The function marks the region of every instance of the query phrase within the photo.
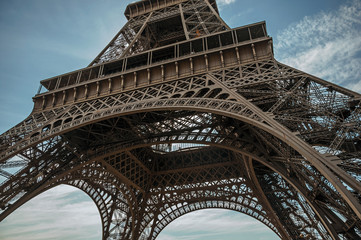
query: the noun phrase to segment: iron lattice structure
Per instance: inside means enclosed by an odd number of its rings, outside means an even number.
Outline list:
[[[97,206],[102,219],[103,239],[154,239],[173,220],[189,212],[207,208],[231,209],[251,216],[268,226],[282,239],[361,239],[360,174],[361,164],[361,95],[278,62],[274,59],[272,40],[267,34],[264,22],[232,29],[220,18],[215,0],[146,0],[128,5],[125,12],[128,22],[88,67],[69,73],[40,81],[46,92],[35,95],[33,112],[25,120],[1,135],[0,173],[9,178],[0,185],[0,221],[30,199],[47,190],[61,184],[69,184],[82,190],[90,196]],[[20,169],[13,174],[5,169],[14,167]]]

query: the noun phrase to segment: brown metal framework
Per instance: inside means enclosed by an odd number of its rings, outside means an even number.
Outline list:
[[[361,95],[278,62],[273,57],[272,39],[267,35],[265,22],[230,29],[220,17],[215,0],[146,0],[128,5],[125,14],[129,21],[88,67],[69,73],[41,81],[47,92],[37,94],[34,98],[34,109],[28,118],[0,136],[0,174],[9,178],[0,185],[0,221],[33,197],[59,184],[69,184],[82,190],[90,196],[98,207],[103,227],[103,239],[154,239],[173,220],[189,212],[207,208],[231,209],[251,216],[263,223],[283,239],[361,239],[361,104]],[[7,172],[6,168],[19,168],[15,173]]]

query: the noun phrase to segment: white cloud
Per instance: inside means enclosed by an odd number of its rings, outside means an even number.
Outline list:
[[[261,238],[263,234],[268,236],[268,239],[278,239],[278,237],[268,228],[265,225],[261,224],[256,220],[244,214],[228,210],[216,209],[208,209],[206,210],[199,210],[185,215],[170,223],[161,233],[157,239],[160,240],[180,240],[185,239],[189,240],[208,239],[221,239],[225,235],[229,237],[233,235],[237,236],[236,239],[239,239],[239,234],[242,233],[246,239],[247,233],[252,233],[253,238],[256,237],[256,233],[260,234],[259,239]]]
[[[218,4],[221,6],[222,5],[228,5],[235,2],[237,0],[218,0],[217,3]]]
[[[65,185],[61,185],[42,194],[34,198],[18,209],[2,222],[0,226],[0,239],[14,240],[21,239],[35,240],[48,239],[99,239],[101,236],[101,223],[99,214],[93,202],[86,195],[76,188]]]
[[[356,84],[352,83],[349,83],[347,86],[346,84],[346,88],[352,89],[352,90],[360,93],[361,91],[361,81],[357,82]]]
[[[275,50],[276,56],[280,61],[289,65],[327,80],[353,89],[359,92],[361,81],[361,0],[353,0],[342,6],[336,11],[330,12],[323,12],[311,17],[307,16],[300,22],[293,24],[283,31],[278,34],[275,41]]]
[[[0,224],[0,239],[15,240],[26,239],[30,240],[61,239],[75,239],[79,240],[84,239],[100,239],[101,235],[101,223],[99,213],[94,204],[86,195],[76,188],[65,185],[61,185],[38,196],[28,202],[13,213]],[[246,215],[234,211],[217,209],[208,209],[190,213],[177,219],[170,224],[165,229],[156,240],[177,240],[222,239],[223,236],[229,236],[234,235],[237,240],[241,232],[246,237],[250,232],[254,239],[263,239],[262,237],[267,236],[267,239],[279,239],[276,235],[264,225],[260,223],[256,220]],[[254,238],[258,233],[259,237]]]

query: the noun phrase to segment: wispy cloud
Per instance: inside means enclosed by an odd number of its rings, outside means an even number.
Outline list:
[[[101,236],[101,223],[99,214],[94,204],[86,195],[76,188],[64,185],[61,185],[38,196],[28,202],[13,213],[0,224],[0,239],[15,240],[26,239],[30,240],[53,239],[99,239]]]
[[[344,5],[340,6],[338,10],[330,12],[322,12],[314,16],[306,16],[302,21],[293,24],[276,36],[275,45],[275,50],[276,56],[280,61],[329,81],[351,88],[356,91],[361,91],[361,0],[353,0]]]

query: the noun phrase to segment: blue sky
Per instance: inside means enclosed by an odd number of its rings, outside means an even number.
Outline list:
[[[0,2],[0,70],[1,74],[0,81],[0,133],[5,131],[24,119],[32,111],[32,97],[36,94],[40,80],[87,66],[126,22],[123,13],[126,5],[133,1],[113,0],[96,1],[76,0],[65,0],[61,1],[51,0],[14,0]],[[268,34],[273,38],[275,57],[280,61],[329,81],[361,93],[361,0],[308,0],[300,1],[278,0],[217,0],[221,15],[231,28],[265,20],[267,24]],[[21,207],[0,224],[0,239],[99,239],[101,228],[100,219],[94,204],[82,192],[67,186],[60,186],[41,195]],[[278,239],[271,231],[242,214],[218,210],[205,210],[189,214],[171,223],[157,239],[210,239],[209,232],[216,239],[272,239]]]

